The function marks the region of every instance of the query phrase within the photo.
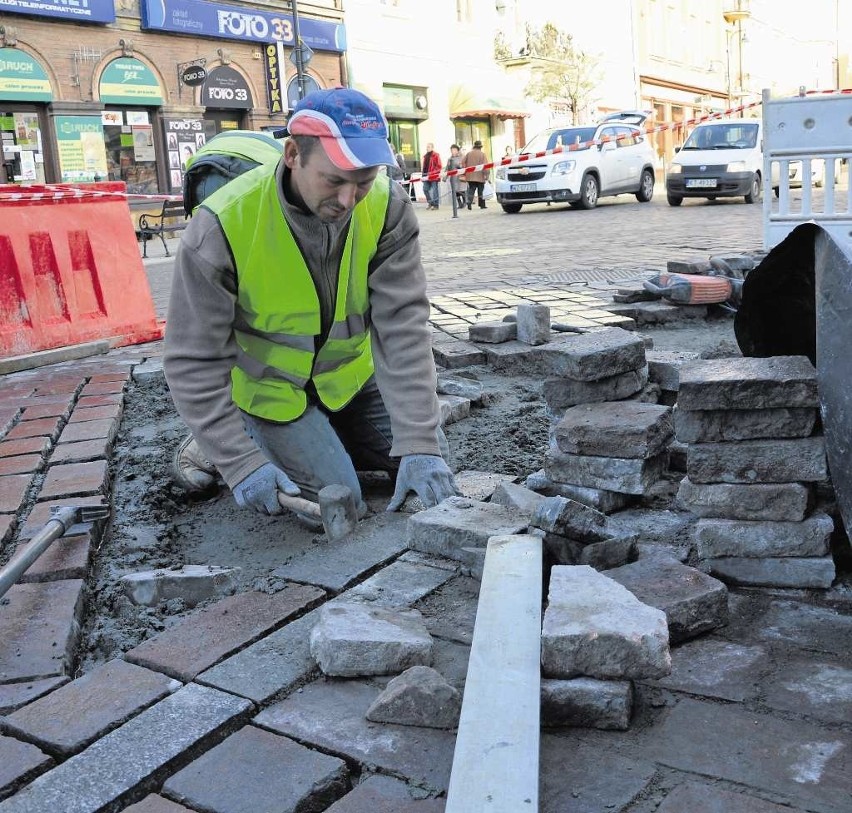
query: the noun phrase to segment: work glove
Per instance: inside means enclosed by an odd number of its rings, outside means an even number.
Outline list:
[[[238,506],[242,508],[250,508],[263,514],[272,515],[281,513],[283,509],[279,503],[277,495],[279,491],[294,497],[300,493],[300,489],[285,472],[271,463],[265,463],[237,484],[233,489],[233,495]]]
[[[427,508],[434,506],[451,496],[458,495],[452,472],[440,455],[413,454],[401,457],[394,494],[387,508],[388,513],[398,510],[403,503],[409,491],[414,491]]]

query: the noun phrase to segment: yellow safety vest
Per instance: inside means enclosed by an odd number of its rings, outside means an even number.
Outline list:
[[[388,180],[379,175],[367,196],[353,210],[339,269],[334,318],[329,334],[322,346],[317,347],[321,329],[320,303],[314,282],[282,211],[274,173],[268,165],[255,168],[232,181],[203,203],[218,217],[233,255],[238,281],[236,313],[234,329],[238,350],[236,366],[232,370],[232,399],[244,412],[271,420],[285,422],[297,419],[307,407],[306,385],[311,381],[322,404],[334,412],[342,408],[360,391],[373,373],[369,323],[368,269],[383,229],[390,195]]]

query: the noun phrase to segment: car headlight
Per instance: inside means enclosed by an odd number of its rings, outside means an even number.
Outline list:
[[[682,174],[682,167],[679,163],[674,163],[669,166],[668,174],[672,175],[677,174]]]
[[[745,161],[737,161],[727,164],[727,172],[733,173],[734,172],[745,172],[747,168]]]
[[[496,170],[496,178],[500,180],[506,180],[506,167],[502,167]]]
[[[571,160],[567,161],[562,161],[554,165],[554,166],[551,172],[552,175],[567,175],[574,171],[576,164],[576,160]]]

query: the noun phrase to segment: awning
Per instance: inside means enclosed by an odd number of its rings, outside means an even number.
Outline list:
[[[524,101],[508,97],[483,93],[463,85],[451,86],[449,97],[450,119],[467,118],[483,118],[493,116],[500,119],[521,118],[530,116]]]

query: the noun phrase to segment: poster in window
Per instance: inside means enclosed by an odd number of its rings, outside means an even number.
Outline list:
[[[17,144],[24,148],[36,150],[41,150],[40,136],[40,132],[38,124],[38,117],[36,114],[22,113],[14,113],[14,125]]]
[[[182,185],[182,174],[180,170],[174,170],[174,169],[170,171],[171,181],[171,185],[173,189],[180,189]]]
[[[20,178],[24,181],[34,181],[38,179],[35,162],[34,152],[29,150],[23,150],[20,154],[20,165],[21,169]]]
[[[180,147],[181,169],[186,170],[186,162],[195,155],[195,142],[180,142]]]
[[[169,165],[171,169],[180,169],[180,153],[176,150],[170,150],[168,154],[169,156]]]
[[[146,126],[150,124],[149,117],[147,111],[141,110],[143,111],[126,111],[126,121],[128,125],[137,126]]]
[[[132,128],[133,143],[134,149],[134,157],[137,162],[150,161],[155,161],[155,154],[153,142],[153,132],[152,127],[148,126],[143,127],[137,126]]]

